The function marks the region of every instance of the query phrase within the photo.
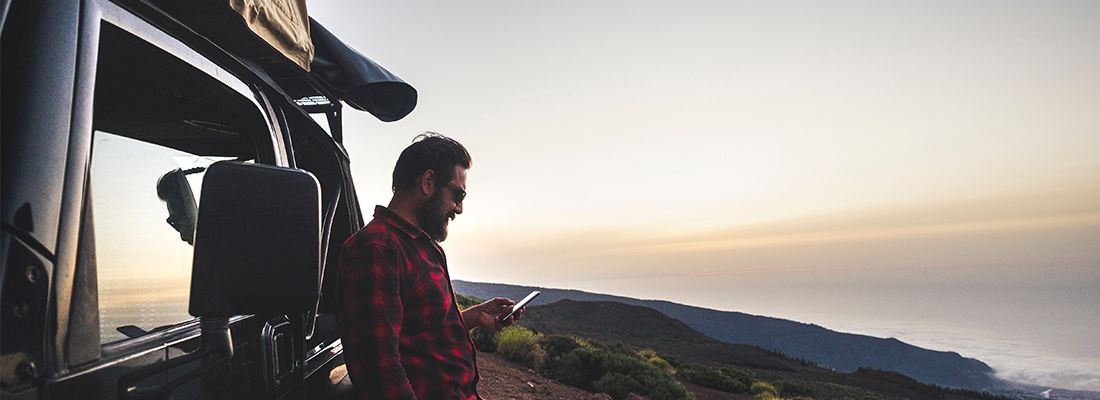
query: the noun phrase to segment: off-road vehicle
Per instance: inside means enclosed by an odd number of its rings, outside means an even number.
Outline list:
[[[332,301],[336,264],[342,242],[364,224],[342,142],[341,112],[348,106],[389,122],[405,117],[416,105],[416,90],[344,44],[307,15],[303,0],[3,0],[0,12],[0,89],[2,93],[2,233],[0,237],[0,340],[0,381],[3,399],[326,399],[338,395],[337,384],[347,382]]]

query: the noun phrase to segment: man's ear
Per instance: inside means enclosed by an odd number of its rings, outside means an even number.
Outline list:
[[[434,171],[429,169],[424,172],[418,180],[418,186],[424,195],[430,196],[430,195],[434,194],[435,187],[434,182]]]

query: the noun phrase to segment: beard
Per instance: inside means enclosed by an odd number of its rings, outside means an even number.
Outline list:
[[[442,242],[447,238],[449,220],[453,219],[455,215],[453,212],[443,212],[443,190],[437,190],[434,194],[421,205],[416,211],[417,220],[422,230],[428,234],[435,242]]]

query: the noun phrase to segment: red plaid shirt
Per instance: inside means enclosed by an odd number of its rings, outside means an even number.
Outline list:
[[[352,381],[363,399],[480,399],[476,391],[478,376],[474,347],[455,301],[443,249],[425,233],[385,207],[377,206],[372,221],[344,243],[339,265],[338,299],[342,307],[339,323],[345,359]]]

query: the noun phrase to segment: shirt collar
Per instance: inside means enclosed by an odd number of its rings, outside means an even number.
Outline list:
[[[415,239],[422,237],[434,248],[442,255],[444,254],[442,247],[438,243],[431,239],[429,235],[421,229],[416,227],[396,213],[381,205],[376,205],[374,218],[379,220],[394,227]],[[446,269],[446,262],[443,263],[445,271]]]
[[[378,219],[404,232],[413,238],[415,238],[421,235],[427,235],[424,231],[407,221],[396,213],[381,205],[376,205],[374,214],[374,218]]]

